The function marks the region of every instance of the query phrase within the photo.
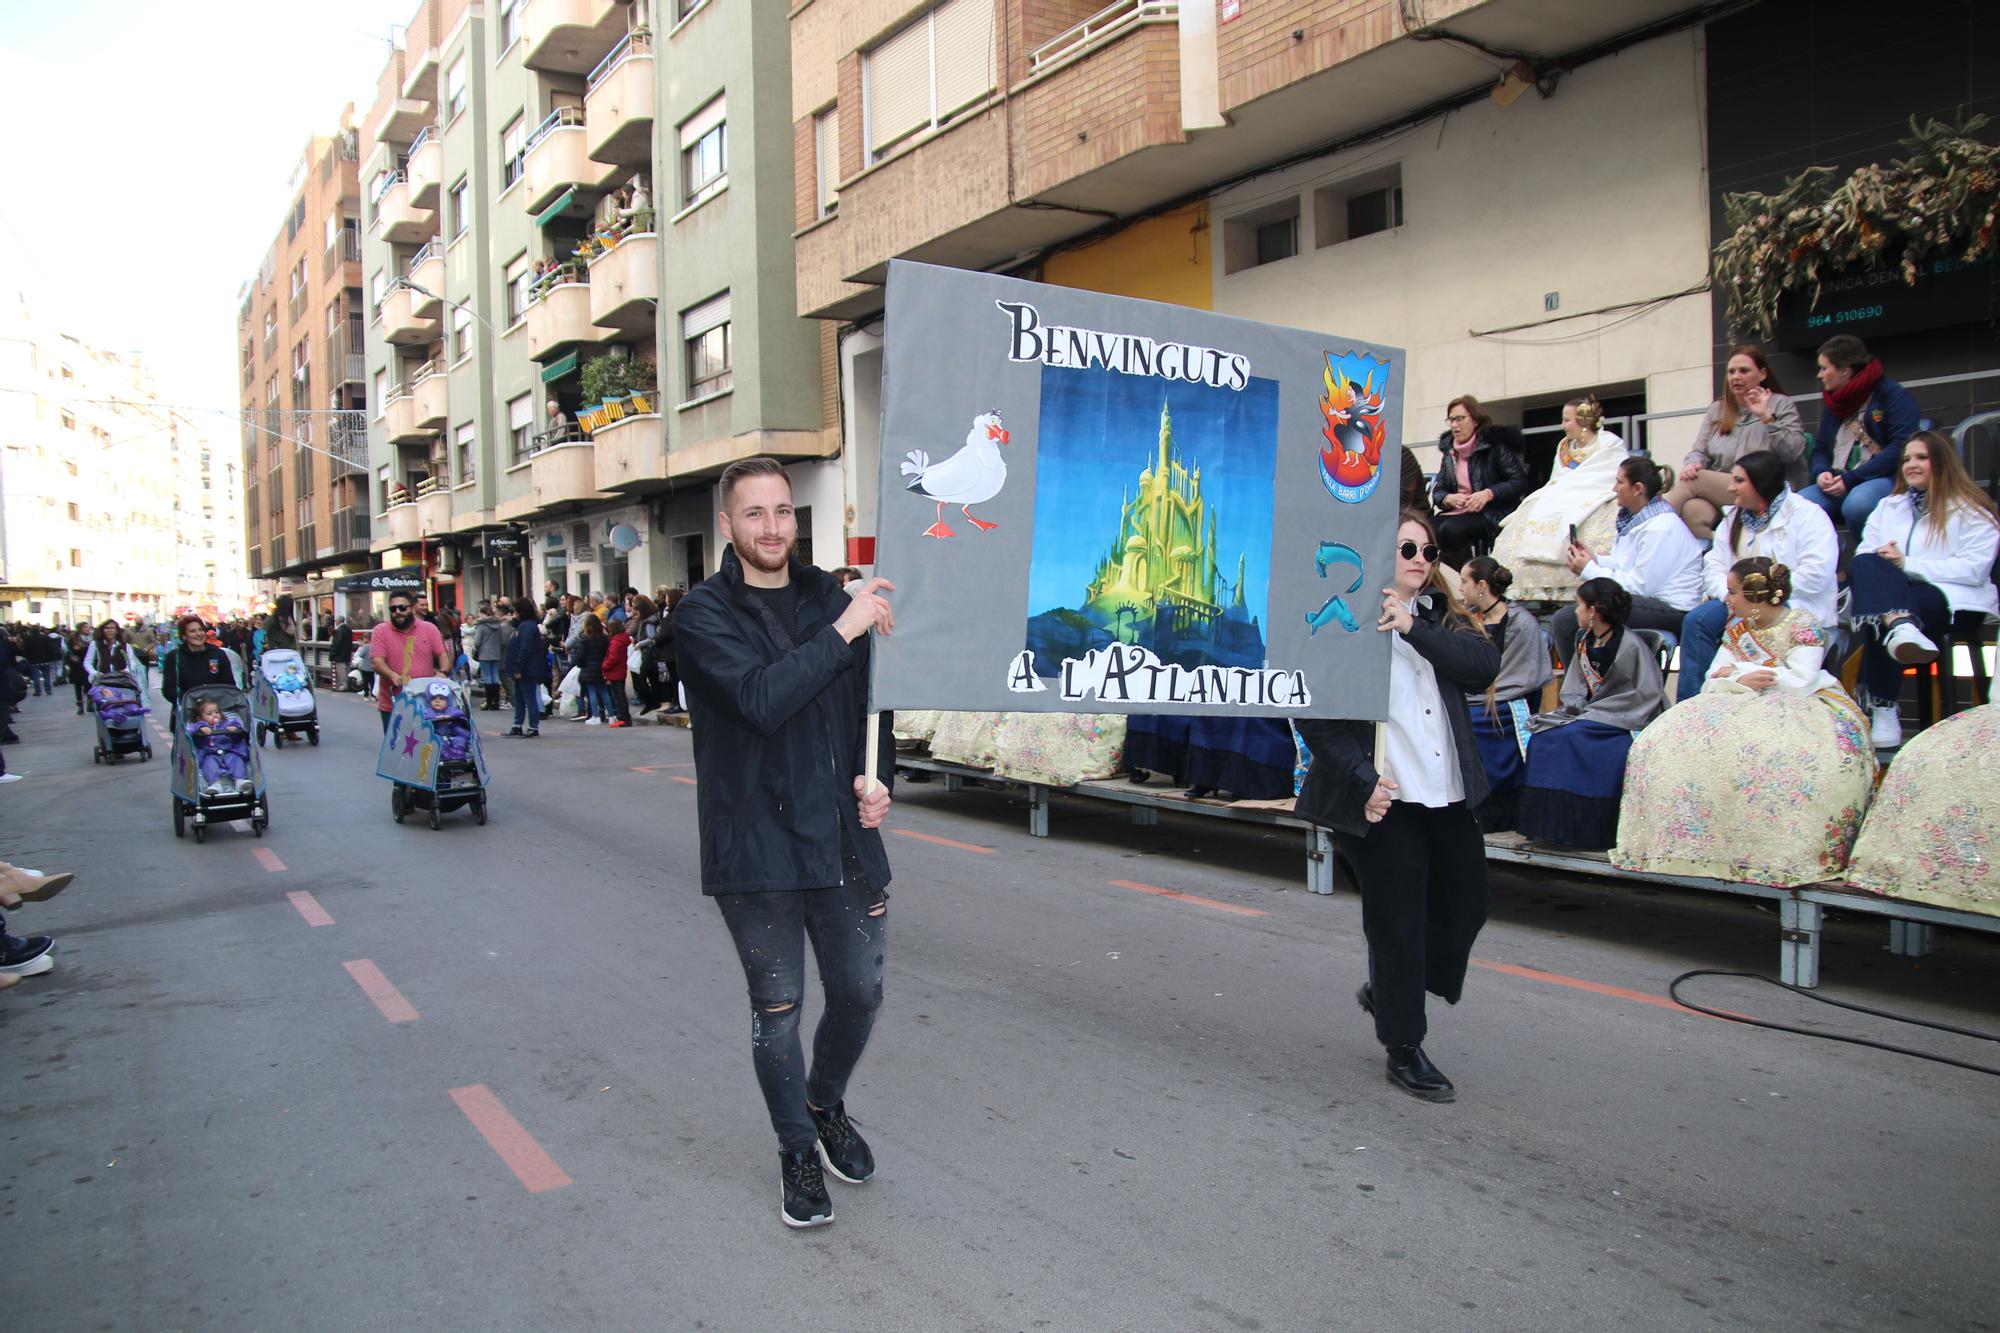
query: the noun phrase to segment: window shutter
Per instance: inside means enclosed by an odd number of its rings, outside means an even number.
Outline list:
[[[683,338],[690,339],[731,321],[731,298],[727,291],[720,295],[687,310],[682,314]]]
[[[870,52],[867,59],[867,142],[871,153],[879,153],[892,142],[931,121],[930,58],[930,21],[928,17],[917,21]]]
[[[723,122],[726,116],[725,97],[718,96],[699,111],[680,127],[679,134],[680,147],[684,150],[694,145],[708,132]]]
[[[936,36],[937,119],[941,119],[983,98],[995,87],[994,56],[994,0],[952,0],[933,12]]]
[[[839,135],[839,115],[837,109],[830,109],[819,117],[818,170],[819,211],[826,212],[833,206],[837,195],[840,174]]]
[[[510,431],[522,429],[533,423],[532,395],[523,395],[509,402]]]

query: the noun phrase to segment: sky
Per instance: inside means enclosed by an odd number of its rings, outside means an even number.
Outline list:
[[[349,101],[363,118],[395,37],[417,8],[416,0],[251,0],[247,3],[92,0],[64,3],[0,0],[0,113],[7,127],[0,159],[0,289],[8,301],[24,295],[37,321],[109,350],[140,353],[166,401],[235,412],[238,388],[237,310],[242,283],[254,275],[296,193],[292,175],[312,134],[333,131]],[[232,420],[207,415],[196,419],[224,439],[236,436]]]

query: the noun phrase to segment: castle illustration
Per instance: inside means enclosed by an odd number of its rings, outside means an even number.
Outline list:
[[[1119,521],[1076,608],[1047,611],[1029,619],[1028,646],[1036,652],[1038,674],[1054,675],[1062,660],[1115,641],[1146,646],[1163,660],[1184,665],[1263,666],[1266,651],[1259,624],[1244,602],[1245,559],[1237,554],[1233,580],[1222,576],[1217,547],[1217,515],[1203,493],[1200,466],[1187,466],[1177,454],[1170,411],[1162,401],[1154,458],[1122,496]]]

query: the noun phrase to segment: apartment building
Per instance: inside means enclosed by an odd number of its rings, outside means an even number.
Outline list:
[[[1471,391],[1516,423],[1553,419],[1565,397],[1591,389],[1620,411],[1705,406],[1713,392],[1703,100],[1703,18],[1715,8],[1683,0],[1053,0],[804,0],[791,6],[799,312],[842,326],[840,368],[857,557],[871,555],[885,261],[898,257],[994,271],[1368,338],[1409,349],[1404,416],[1414,441],[1434,439],[1450,397]],[[1673,453],[1693,431],[1664,423],[1650,442]]]
[[[291,175],[294,197],[254,277],[244,287],[239,313],[241,451],[246,503],[245,533],[252,573],[269,593],[330,594],[332,579],[367,565],[371,517],[366,504],[360,222],[357,164],[359,135],[349,106],[335,132],[310,137]]]
[[[715,570],[720,548],[713,480],[730,461],[765,453],[792,462],[806,551],[838,550],[843,524],[838,424],[831,392],[832,330],[799,317],[792,276],[793,162],[789,80],[784,7],[739,0],[424,0],[385,67],[362,127],[363,256],[373,549],[384,565],[421,567],[439,601],[459,604],[556,585],[571,591],[692,584]]]
[[[25,304],[15,303],[0,316],[0,620],[74,624],[129,617],[166,617],[188,609],[210,614],[243,610],[252,595],[245,567],[240,476],[230,441],[211,441],[197,422],[160,398],[140,357],[99,349],[37,320]]]

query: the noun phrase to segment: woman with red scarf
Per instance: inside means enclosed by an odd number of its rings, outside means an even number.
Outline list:
[[[1828,339],[1818,351],[1818,376],[1823,392],[1824,407],[1809,466],[1815,483],[1798,494],[1823,509],[1833,521],[1859,534],[1873,509],[1895,487],[1903,445],[1921,429],[1915,398],[1902,386],[1884,375],[1882,366],[1858,336],[1840,334]]]
[[[1431,491],[1443,563],[1457,569],[1479,549],[1488,548],[1497,536],[1501,521],[1518,505],[1527,487],[1527,468],[1514,444],[1519,434],[1505,427],[1495,427],[1474,396],[1460,395],[1447,406],[1447,431],[1439,436],[1440,463]]]

